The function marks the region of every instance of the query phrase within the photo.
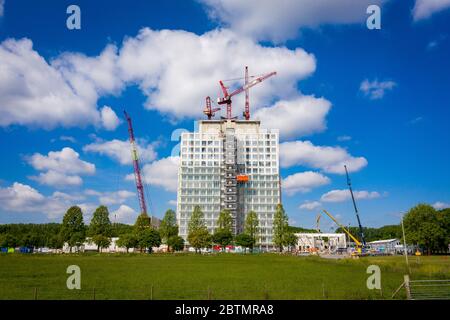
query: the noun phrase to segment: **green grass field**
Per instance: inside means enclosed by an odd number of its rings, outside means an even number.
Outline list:
[[[133,255],[115,254],[65,255],[38,255],[2,254],[0,258],[0,299],[48,299],[93,299],[95,294],[95,299],[168,299],[373,299],[389,299],[394,291],[403,281],[403,276],[406,272],[404,257],[369,257],[357,259],[331,260],[314,257],[300,257],[272,254],[250,255],[224,254],[207,256],[190,254],[170,255],[172,254]],[[413,279],[450,279],[450,258],[443,256],[410,258]],[[382,290],[367,290],[366,285],[366,267],[376,263],[381,269]],[[66,285],[66,268],[73,263],[81,268],[81,290],[67,290]],[[403,289],[398,298],[405,298]]]

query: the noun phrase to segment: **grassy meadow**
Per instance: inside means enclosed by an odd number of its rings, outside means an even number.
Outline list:
[[[403,281],[403,275],[407,273],[404,257],[366,257],[358,259],[348,259],[334,260],[315,257],[301,257],[273,254],[246,255],[234,254],[201,255],[189,254],[86,254],[41,255],[4,254],[0,256],[0,299],[176,299],[390,299],[392,294]],[[450,260],[448,256],[410,257],[411,279],[450,279]],[[382,290],[368,290],[366,286],[367,275],[366,268],[373,264],[380,266]],[[81,269],[81,290],[67,290],[66,281],[69,276],[66,272],[68,265],[78,265]],[[404,298],[405,294],[403,289],[396,298]]]

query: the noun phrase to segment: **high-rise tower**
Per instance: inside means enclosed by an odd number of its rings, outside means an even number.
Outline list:
[[[252,210],[258,214],[260,230],[259,243],[264,249],[272,245],[272,225],[276,206],[280,201],[279,168],[279,140],[278,129],[261,129],[259,121],[247,120],[224,119],[199,121],[198,131],[190,133],[185,131],[181,136],[180,157],[180,163],[178,175],[177,216],[180,235],[186,240],[189,220],[195,205],[199,205],[203,211],[206,224],[210,232],[214,232],[219,214],[222,209],[230,210],[233,220],[233,234],[243,233],[245,217],[248,212]]]

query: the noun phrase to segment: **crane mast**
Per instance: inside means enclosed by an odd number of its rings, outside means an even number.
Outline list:
[[[132,159],[134,170],[135,180],[141,213],[147,214],[147,208],[144,195],[144,189],[142,181],[141,172],[137,148],[135,140],[134,133],[132,125],[132,121],[126,111],[124,111],[125,118],[128,124],[129,140],[131,145],[131,149]]]
[[[361,224],[359,215],[355,200],[351,185],[351,183],[346,165],[344,165],[345,170],[347,179],[347,183],[350,191],[353,204],[355,212],[357,219],[360,235],[362,244],[365,245],[366,245],[365,238],[363,231],[362,225]]]

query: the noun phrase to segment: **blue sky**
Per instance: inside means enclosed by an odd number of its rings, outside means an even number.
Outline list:
[[[123,108],[132,116],[141,153],[151,211],[160,218],[166,209],[174,207],[176,183],[173,132],[179,129],[193,130],[195,119],[203,118],[202,109],[205,96],[219,96],[218,80],[241,77],[246,64],[253,75],[276,70],[278,75],[251,90],[252,115],[267,125],[280,129],[284,205],[293,225],[313,227],[317,211],[325,207],[347,225],[356,223],[343,172],[343,163],[349,166],[363,225],[374,226],[398,223],[400,213],[422,201],[440,208],[450,205],[449,135],[450,39],[450,2],[446,0],[430,1],[425,0],[323,1],[319,6],[308,0],[286,1],[280,6],[266,0],[258,3],[214,0],[195,1],[44,1],[0,0],[0,112],[0,146],[3,151],[0,160],[0,223],[60,221],[65,209],[73,203],[84,208],[86,220],[99,203],[106,204],[120,222],[133,222],[138,206],[133,180],[125,177],[132,173]],[[368,4],[378,4],[381,9],[381,30],[369,30],[366,26]],[[81,8],[81,30],[68,30],[66,9],[72,3]],[[242,96],[234,100],[235,115],[242,112]],[[323,229],[335,227],[323,218]]]

